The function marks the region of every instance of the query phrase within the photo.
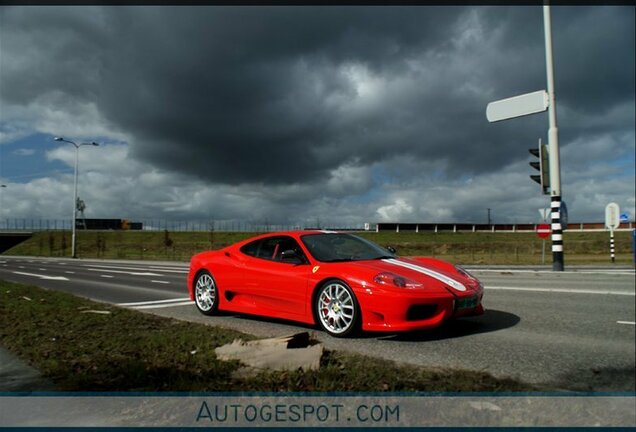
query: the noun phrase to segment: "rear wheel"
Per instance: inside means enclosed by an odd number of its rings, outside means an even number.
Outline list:
[[[211,274],[207,271],[201,271],[198,275],[195,281],[195,286],[194,290],[196,307],[203,315],[214,315],[218,308],[218,290],[215,282]]]
[[[319,288],[314,305],[316,319],[322,328],[333,337],[344,337],[352,335],[358,330],[360,318],[359,306],[352,290],[346,283],[338,280],[333,280],[326,283]]]

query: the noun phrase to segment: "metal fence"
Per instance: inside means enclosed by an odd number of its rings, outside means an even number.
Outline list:
[[[197,232],[219,231],[224,232],[266,232],[310,229],[314,228],[323,229],[333,229],[343,231],[360,231],[365,229],[365,225],[341,225],[329,223],[321,223],[307,224],[303,223],[289,224],[275,224],[267,222],[256,222],[232,220],[202,220],[186,221],[159,219],[130,219],[131,223],[141,223],[141,230],[146,231]],[[49,231],[72,230],[72,219],[49,219],[9,218],[0,221],[0,230],[19,231]],[[81,219],[77,219],[76,228],[82,230],[84,226]]]
[[[202,220],[186,221],[159,219],[132,219],[131,224],[141,224],[140,229],[144,231],[197,232],[209,232],[213,231],[228,232],[266,232],[313,229],[325,229],[341,231],[358,231],[433,232],[532,232],[536,230],[537,224],[477,224],[445,223],[441,224],[431,223],[380,223],[351,225],[339,224],[335,222],[318,220],[313,223],[277,224],[266,222],[259,222],[232,220]],[[72,229],[72,221],[68,219],[50,219],[8,218],[0,221],[0,230],[11,231],[67,231]],[[591,222],[589,223],[570,223],[566,231],[605,231],[604,222]],[[634,222],[626,222],[621,224],[617,231],[625,231],[634,229]],[[82,219],[78,219],[76,229],[84,229]]]

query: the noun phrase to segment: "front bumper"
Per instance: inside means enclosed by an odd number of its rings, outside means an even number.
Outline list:
[[[483,296],[483,287],[462,293],[454,294],[443,292],[433,294],[415,290],[411,291],[405,290],[399,293],[384,291],[367,291],[357,294],[362,311],[362,329],[367,331],[390,332],[396,332],[428,329],[436,327],[449,319],[483,314],[484,310],[481,303]]]

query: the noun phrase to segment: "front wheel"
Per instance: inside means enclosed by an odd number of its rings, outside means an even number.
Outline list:
[[[211,274],[207,271],[202,271],[197,277],[195,283],[195,303],[198,310],[205,315],[214,315],[218,308],[218,290],[215,282]]]
[[[332,336],[337,337],[345,337],[354,334],[358,329],[360,318],[359,306],[351,288],[341,281],[334,280],[326,283],[319,288],[314,305],[316,318],[321,327]]]

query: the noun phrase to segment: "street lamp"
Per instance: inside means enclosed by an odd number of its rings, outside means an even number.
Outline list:
[[[74,180],[74,191],[72,221],[72,258],[76,258],[76,213],[77,199],[78,177],[78,164],[79,148],[84,145],[89,146],[99,146],[99,144],[95,142],[87,143],[82,143],[78,144],[72,141],[66,139],[62,137],[55,137],[54,140],[69,143],[74,145],[76,150],[75,157]]]

